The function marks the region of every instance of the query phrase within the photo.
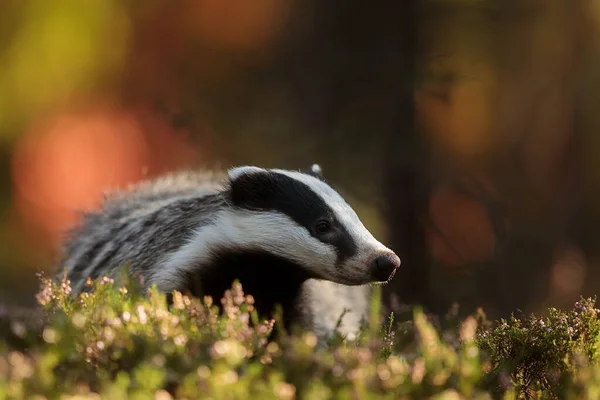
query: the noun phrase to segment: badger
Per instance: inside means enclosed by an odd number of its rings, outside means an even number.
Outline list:
[[[246,293],[253,295],[257,312],[261,316],[270,316],[276,304],[282,306],[284,326],[288,328],[294,323],[313,329],[321,341],[331,334],[344,308],[350,308],[355,313],[347,324],[346,333],[354,334],[367,308],[368,284],[389,282],[400,265],[399,257],[374,237],[365,227],[353,209],[335,189],[325,181],[319,167],[315,165],[308,171],[260,168],[256,166],[237,166],[224,171],[208,170],[177,172],[137,183],[128,188],[107,194],[99,210],[84,213],[80,224],[68,231],[57,268],[60,275],[65,273],[71,283],[73,295],[84,291],[86,279],[114,275],[124,266],[128,264],[130,273],[142,275],[144,291],[153,285],[166,294],[178,291],[219,299],[235,280],[239,281]]]

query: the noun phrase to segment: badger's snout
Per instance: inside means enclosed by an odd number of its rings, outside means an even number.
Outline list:
[[[388,253],[379,255],[372,260],[370,266],[371,274],[377,281],[384,282],[391,280],[401,263],[400,258],[396,254],[392,253]]]

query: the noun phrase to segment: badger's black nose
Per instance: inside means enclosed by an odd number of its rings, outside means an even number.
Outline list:
[[[392,278],[395,273],[396,269],[400,266],[401,262],[398,256],[392,253],[389,254],[381,255],[375,258],[371,263],[371,268],[373,277],[378,281],[385,282]]]

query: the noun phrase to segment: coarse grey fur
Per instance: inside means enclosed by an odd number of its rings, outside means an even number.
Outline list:
[[[86,214],[84,224],[71,231],[65,245],[59,273],[67,269],[74,293],[82,292],[88,277],[96,278],[102,275],[112,275],[118,267],[131,262],[132,272],[151,271],[163,256],[178,249],[197,228],[209,224],[217,211],[226,206],[226,201],[221,195],[223,183],[229,178],[224,171],[212,170],[179,172],[133,185],[127,190],[115,192],[106,197],[101,212]],[[370,289],[368,285],[348,286],[321,279],[308,279],[301,288],[299,323],[314,330],[321,342],[333,333],[341,315],[346,311],[339,327],[339,332],[351,339],[355,337],[363,319],[367,317]],[[107,268],[96,268],[105,264]]]
[[[131,266],[133,273],[150,269],[163,255],[179,248],[195,228],[209,223],[216,210],[223,206],[224,199],[219,196],[218,189],[222,183],[223,175],[214,171],[185,171],[132,185],[125,191],[117,191],[106,197],[101,213],[90,213],[85,215],[85,224],[72,230],[68,235],[70,240],[66,240],[60,274],[66,268],[74,293],[80,292],[84,287],[87,277],[97,278],[102,274],[112,275],[115,269],[135,261]],[[107,270],[96,268],[99,263],[110,258]],[[194,205],[200,206],[204,212],[198,213]],[[136,246],[137,243],[147,243],[142,247]]]

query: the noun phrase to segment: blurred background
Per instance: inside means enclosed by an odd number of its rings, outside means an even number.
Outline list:
[[[600,292],[600,0],[471,0],[405,1],[253,0],[86,0],[2,0],[0,12],[0,304],[31,305],[38,287],[36,272],[51,270],[63,232],[79,219],[77,211],[98,207],[103,191],[176,169],[247,164],[298,169],[320,162],[326,176],[356,208],[367,226],[403,258],[402,271],[385,290],[386,304],[393,309],[402,303],[421,304],[434,312],[445,312],[455,300],[466,313],[480,306],[495,319],[517,309],[531,312],[546,306],[569,307],[581,294],[592,295]]]

